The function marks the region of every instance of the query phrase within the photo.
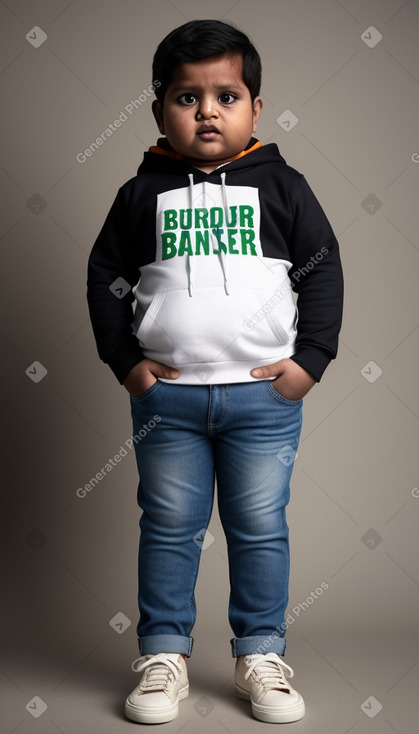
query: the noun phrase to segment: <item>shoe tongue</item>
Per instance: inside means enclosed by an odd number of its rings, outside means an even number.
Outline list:
[[[269,667],[273,666],[276,667],[278,663],[270,658],[267,658],[267,656],[262,654],[254,654],[256,655],[252,655],[252,661],[255,660],[257,665],[269,666]]]
[[[143,656],[147,659],[149,659],[161,656],[165,658],[169,658],[171,660],[177,660],[179,656],[179,653],[150,653]]]

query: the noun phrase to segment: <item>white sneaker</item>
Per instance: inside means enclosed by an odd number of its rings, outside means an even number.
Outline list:
[[[178,701],[187,697],[189,692],[189,687],[186,663],[182,655],[177,653],[161,653],[154,655],[145,655],[135,660],[131,667],[136,672],[144,672],[138,685],[127,698],[125,704],[125,715],[131,720],[142,723],[163,723],[173,720],[178,714]]]
[[[237,658],[235,673],[236,694],[239,698],[250,700],[254,717],[259,720],[270,723],[290,723],[303,718],[305,711],[305,706],[302,696],[292,688],[286,679],[284,671],[292,678],[294,674],[293,670],[275,653],[253,654]]]

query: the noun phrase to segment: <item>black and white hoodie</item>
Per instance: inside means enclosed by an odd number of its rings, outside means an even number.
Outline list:
[[[255,381],[249,370],[290,357],[319,380],[329,361],[336,356],[342,314],[343,284],[338,244],[327,218],[304,177],[285,163],[275,144],[264,145],[252,138],[247,149],[209,174],[197,169],[171,150],[163,138],[145,154],[136,176],[121,187],[90,254],[88,270],[88,304],[99,355],[109,365],[121,384],[132,367],[146,357],[177,368],[180,376],[173,383],[210,384]]]

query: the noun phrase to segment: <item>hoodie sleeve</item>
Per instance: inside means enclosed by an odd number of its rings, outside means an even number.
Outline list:
[[[134,254],[138,248],[134,247],[133,238],[130,232],[127,203],[120,189],[93,247],[88,262],[87,295],[90,317],[99,355],[102,360],[108,364],[121,384],[132,367],[144,358],[136,336],[132,333],[133,307],[134,296],[132,290],[139,280],[139,267]]]
[[[341,326],[343,305],[343,277],[338,243],[324,212],[303,175],[295,192],[293,225],[291,237],[290,249],[293,265],[289,273],[290,280],[298,297],[297,306],[298,312],[297,335],[294,354],[291,358],[312,374],[318,382],[330,361],[336,357],[338,346],[338,337]]]

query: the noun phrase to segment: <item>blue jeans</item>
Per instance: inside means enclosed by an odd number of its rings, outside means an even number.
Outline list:
[[[274,652],[283,656],[285,649],[285,612],[288,601],[289,566],[289,545],[286,509],[290,494],[289,483],[301,430],[303,401],[290,401],[282,397],[268,380],[227,385],[178,385],[159,380],[140,396],[131,398],[136,457],[139,472],[138,503],[142,511],[140,526],[138,603],[140,615],[137,631],[140,654],[175,652],[191,655],[193,642],[191,632],[196,619],[195,589],[204,535],[212,514],[215,477],[217,481],[219,515],[227,540],[230,579],[229,622],[235,636],[231,641],[232,657],[257,652]]]

